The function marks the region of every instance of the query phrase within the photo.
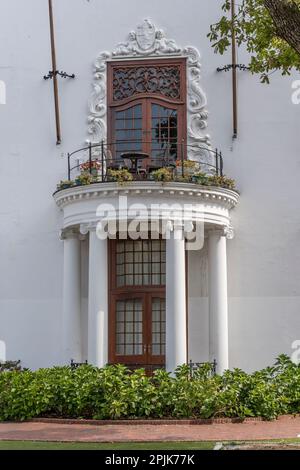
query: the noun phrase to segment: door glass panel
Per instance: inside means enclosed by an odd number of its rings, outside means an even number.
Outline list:
[[[143,105],[139,104],[122,111],[115,112],[115,130],[116,152],[116,158],[119,159],[121,154],[125,152],[134,151],[142,151],[142,106]]]
[[[160,356],[165,354],[165,323],[166,325],[165,316],[165,300],[161,298],[153,298],[152,301],[152,356]]]
[[[155,160],[155,158],[163,160],[167,162],[176,160],[178,152],[177,144],[178,124],[178,115],[177,110],[164,107],[157,104],[152,104],[151,131],[152,138],[151,149],[151,155]]]
[[[143,324],[142,299],[127,299],[129,300],[117,301],[116,306],[116,355],[141,355],[143,352]]]
[[[132,286],[161,285],[165,285],[166,268],[165,253],[165,240],[143,240],[134,242],[125,240],[117,240],[116,259],[116,273],[117,287]]]

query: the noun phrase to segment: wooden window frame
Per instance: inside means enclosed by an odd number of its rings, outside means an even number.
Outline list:
[[[186,143],[187,135],[187,93],[186,58],[172,58],[168,59],[151,58],[151,59],[115,61],[107,62],[107,111],[107,141],[109,146],[112,146],[115,141],[114,126],[114,120],[115,112],[123,110],[134,104],[143,103],[147,101],[171,108],[176,108],[178,117],[177,138],[178,145]],[[113,72],[115,68],[126,67],[144,66],[148,66],[168,66],[177,65],[180,69],[180,99],[173,99],[157,93],[139,93],[128,98],[116,101],[113,98]],[[143,126],[144,131],[151,129],[151,107],[148,105],[146,115],[142,114]],[[187,157],[187,152],[183,144],[184,151],[183,152],[185,160]],[[143,150],[150,154],[150,143],[149,147]]]

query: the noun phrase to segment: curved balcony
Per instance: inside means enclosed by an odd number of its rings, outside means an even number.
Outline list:
[[[128,151],[121,154],[119,158],[112,158],[115,144],[110,145],[90,145],[68,155],[68,180],[60,183],[54,197],[57,204],[64,212],[64,228],[76,225],[94,224],[98,221],[102,204],[106,219],[127,220],[134,218],[132,208],[139,204],[147,214],[147,219],[167,220],[176,218],[176,210],[181,212],[184,219],[194,223],[201,220],[205,224],[226,227],[230,227],[230,210],[237,204],[239,195],[234,188],[234,181],[223,175],[223,160],[221,152],[206,149],[206,158],[204,162],[199,159],[188,160],[184,158],[189,149],[182,144],[162,149],[161,154],[152,159],[148,154],[137,151]]]

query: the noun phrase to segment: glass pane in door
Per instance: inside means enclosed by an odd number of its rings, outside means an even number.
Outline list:
[[[125,299],[116,302],[116,354],[121,356],[142,355],[143,353],[143,312],[142,310],[143,306],[142,299]]]
[[[135,151],[142,151],[142,105],[138,104],[122,111],[115,112],[115,130],[116,152],[116,158],[119,159],[121,154],[126,152]]]
[[[152,301],[152,356],[161,356],[165,355],[165,349],[166,335],[165,331],[166,327],[165,310],[165,300],[162,298],[153,298]]]
[[[177,159],[178,150],[177,146],[178,124],[178,115],[177,110],[161,106],[153,103],[151,110],[151,131],[152,135],[151,154],[152,158],[161,161],[171,162]]]
[[[166,251],[165,240],[150,240],[120,240],[116,241],[116,275],[117,287],[132,286],[147,286],[151,285],[156,286],[161,285],[165,285],[166,261]]]

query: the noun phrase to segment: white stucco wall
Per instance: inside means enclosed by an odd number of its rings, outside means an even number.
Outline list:
[[[63,143],[56,147],[52,83],[41,78],[51,69],[49,36],[48,5],[47,0],[2,0],[0,19],[0,80],[6,83],[6,105],[0,104],[0,261],[0,341],[5,342],[7,359],[22,359],[23,365],[35,368],[60,363],[61,357],[62,258],[64,248],[58,237],[62,217],[52,198],[56,183],[66,176],[66,153],[80,146],[86,138],[88,108],[92,79],[92,64],[100,51],[113,49],[143,19],[149,17],[181,46],[192,45],[200,50],[202,57],[202,86],[208,97],[209,129],[214,145],[224,152],[226,173],[235,178],[241,193],[240,203],[233,216],[236,236],[228,245],[230,365],[251,369],[267,365],[279,352],[291,353],[291,341],[300,338],[300,213],[299,209],[300,143],[298,136],[300,108],[291,102],[291,79],[274,74],[270,86],[260,85],[258,77],[239,71],[239,137],[232,143],[231,96],[231,73],[216,74],[217,66],[230,62],[230,58],[215,56],[206,36],[211,23],[217,19],[222,0],[154,0],[150,2],[113,0],[54,0],[58,69],[77,75],[76,80],[59,80]],[[208,324],[206,290],[200,286],[206,280],[197,263],[202,254],[192,257],[190,268],[194,274],[189,288],[190,322],[190,357],[195,360],[207,360]],[[247,58],[240,50],[239,63],[247,62]],[[86,292],[82,303],[86,306]]]

